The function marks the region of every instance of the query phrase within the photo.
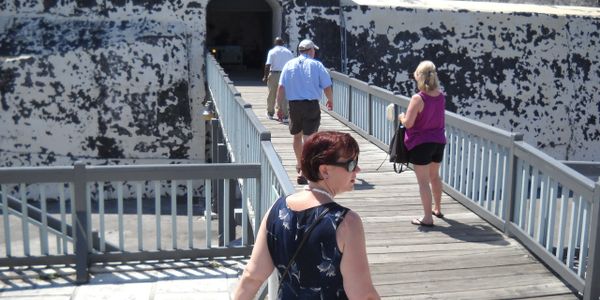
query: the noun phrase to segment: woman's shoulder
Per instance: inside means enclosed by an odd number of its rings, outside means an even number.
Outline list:
[[[268,216],[274,216],[274,214],[279,214],[279,211],[282,209],[287,209],[286,200],[287,196],[285,195],[283,195],[274,202],[271,206],[268,213]]]
[[[342,218],[340,221],[340,227],[342,227],[347,230],[346,231],[351,233],[353,232],[357,232],[356,230],[360,229],[363,227],[362,222],[362,220],[358,213],[352,210],[346,208],[346,209]]]
[[[323,207],[327,207],[329,210],[329,215],[331,215],[341,220],[343,220],[347,214],[347,213],[351,211],[349,208],[345,207],[334,201],[323,205]]]
[[[352,244],[353,241],[360,240],[360,236],[364,236],[364,230],[362,221],[359,215],[355,212],[349,209],[337,228],[337,233],[340,240],[340,249],[344,249],[348,243]]]
[[[348,209],[347,208],[344,219],[349,223],[354,224],[358,222],[358,223],[362,224],[362,220],[358,213],[352,210]]]

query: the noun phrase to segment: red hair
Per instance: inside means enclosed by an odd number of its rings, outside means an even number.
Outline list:
[[[320,174],[319,169],[320,165],[337,162],[341,158],[354,158],[358,157],[360,150],[357,142],[350,134],[333,131],[322,131],[312,135],[305,141],[302,152],[301,163],[302,174],[310,181],[315,182],[323,179]]]

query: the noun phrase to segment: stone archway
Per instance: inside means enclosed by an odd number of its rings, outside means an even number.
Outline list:
[[[214,53],[221,65],[229,72],[236,72],[262,69],[266,55],[272,44],[273,37],[281,32],[281,5],[275,0],[219,0],[217,1],[210,1],[207,7],[207,25],[206,42],[207,50]]]

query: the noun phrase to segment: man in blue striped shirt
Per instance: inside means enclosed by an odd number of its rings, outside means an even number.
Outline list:
[[[293,136],[293,146],[296,158],[296,169],[299,174],[297,180],[298,184],[306,184],[308,180],[301,174],[300,165],[300,161],[304,140],[317,131],[320,125],[320,108],[319,101],[324,91],[327,101],[326,105],[329,110],[333,110],[333,99],[332,82],[329,74],[326,69],[320,61],[314,59],[316,51],[319,49],[311,40],[305,39],[298,45],[299,56],[287,62],[284,66],[281,73],[277,94],[277,102],[280,103],[285,97],[288,101],[290,118],[289,127],[290,132]]]

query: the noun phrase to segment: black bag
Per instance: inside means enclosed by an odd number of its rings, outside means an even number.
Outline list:
[[[409,160],[409,154],[404,142],[405,131],[406,129],[401,123],[396,130],[391,140],[389,148],[389,152],[390,162],[392,162],[394,166],[394,170],[396,173],[400,173],[407,169]]]

